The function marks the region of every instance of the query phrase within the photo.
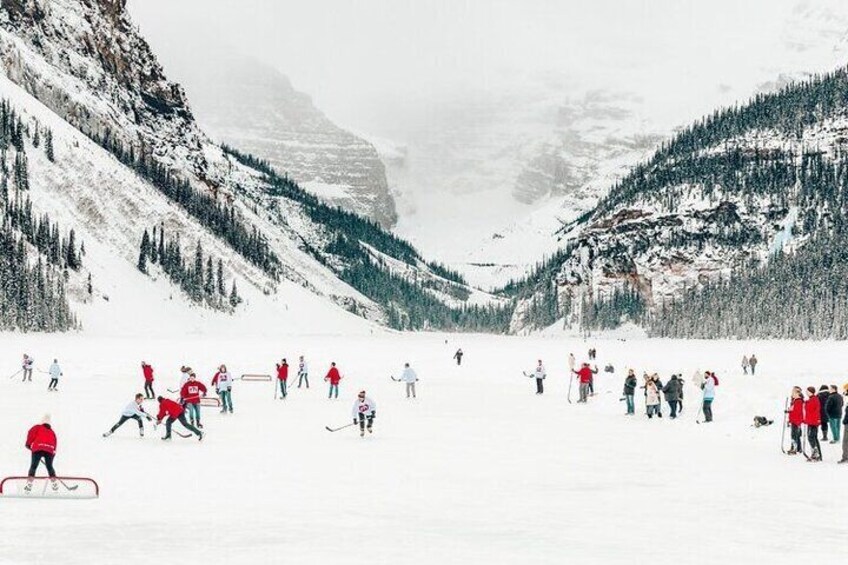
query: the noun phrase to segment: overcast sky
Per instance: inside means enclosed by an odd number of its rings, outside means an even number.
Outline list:
[[[578,1],[532,0],[375,0],[361,1],[339,0],[130,0],[131,12],[167,68],[170,52],[206,43],[225,43],[276,66],[292,79],[295,87],[312,95],[319,107],[344,124],[367,129],[368,116],[457,94],[469,90],[498,90],[525,76],[544,73],[566,76],[576,73],[587,80],[616,84],[625,83],[649,93],[659,84],[669,95],[700,82],[713,85],[747,80],[753,68],[762,68],[774,51],[772,44],[798,0],[606,0]]]

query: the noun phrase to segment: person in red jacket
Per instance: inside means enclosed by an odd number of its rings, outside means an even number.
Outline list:
[[[790,408],[786,411],[788,415],[789,424],[791,431],[791,438],[792,444],[790,449],[787,453],[790,455],[794,455],[802,451],[801,439],[802,435],[802,431],[801,427],[804,422],[804,402],[802,396],[802,392],[800,387],[795,386],[792,390],[792,398]]]
[[[32,484],[39,464],[43,460],[49,476],[51,480],[51,486],[54,492],[58,490],[58,485],[55,479],[56,475],[53,464],[57,446],[57,437],[51,426],[49,415],[45,415],[41,423],[32,427],[28,432],[25,444],[26,448],[31,451],[31,464],[28,473],[28,478],[26,486],[24,487],[25,493],[29,494],[32,488]]]
[[[597,365],[594,369],[590,368],[589,363],[583,363],[581,368],[576,371],[572,370],[579,378],[579,398],[577,402],[586,403],[589,395],[589,386],[593,379],[593,375],[598,373]]]
[[[186,421],[183,407],[175,401],[158,396],[158,400],[160,408],[157,417],[157,425],[161,423],[163,419],[167,416],[166,427],[166,435],[161,439],[166,440],[171,440],[171,432],[172,424],[178,420],[187,429],[197,435],[199,440],[203,440],[203,433]]]
[[[338,393],[339,389],[338,387],[339,383],[342,378],[334,362],[332,362],[331,367],[328,372],[324,379],[325,381],[329,381],[330,385],[328,399],[333,397],[335,392],[335,398],[338,398]]]
[[[155,399],[155,394],[152,386],[154,379],[153,367],[142,360],[141,366],[143,373],[145,383],[144,388],[145,398],[150,399]]]
[[[281,363],[276,365],[277,372],[277,376],[279,383],[281,394],[282,394],[281,399],[285,399],[287,396],[287,386],[288,372],[289,366],[286,359],[284,357]]]
[[[808,398],[804,405],[804,423],[807,427],[807,438],[811,448],[810,460],[815,461],[821,461],[822,459],[818,435],[818,431],[821,421],[821,411],[820,402],[815,387],[811,386],[807,388]]]
[[[191,372],[188,379],[181,389],[180,395],[182,403],[188,413],[191,424],[195,425],[199,428],[203,428],[200,418],[200,398],[206,396],[207,392],[207,388],[202,382],[198,381],[194,372]]]

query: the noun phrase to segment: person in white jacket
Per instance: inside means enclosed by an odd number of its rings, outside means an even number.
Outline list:
[[[650,376],[646,376],[645,392],[646,406],[646,411],[649,418],[656,414],[661,417],[659,410],[660,406],[660,393],[655,380]]]
[[[124,424],[128,420],[133,419],[137,421],[139,430],[140,437],[144,437],[144,432],[143,419],[150,421],[154,420],[144,409],[142,404],[144,397],[141,393],[135,395],[134,400],[127,405],[123,410],[119,421],[107,432],[103,434],[103,437],[108,437]]]
[[[34,358],[24,353],[22,364],[23,378],[23,382],[32,382],[32,374],[34,363]]]
[[[415,385],[418,380],[416,372],[411,368],[409,363],[405,363],[403,372],[400,379],[405,383],[406,393],[406,398],[410,398],[410,392],[413,398],[416,398],[416,387]]]
[[[56,391],[59,377],[63,375],[60,367],[58,364],[57,359],[55,359],[49,368],[48,372],[51,378],[48,387],[48,391]]]
[[[537,395],[541,395],[544,391],[543,382],[546,376],[546,372],[542,360],[538,360],[538,363],[536,367],[530,375],[526,375],[536,380]]]
[[[373,433],[373,422],[376,415],[376,403],[367,396],[365,391],[360,391],[352,407],[352,415],[354,424],[359,423],[360,431],[360,437],[364,436],[366,428],[366,420],[368,433]]]
[[[299,356],[298,377],[298,388],[301,388],[301,384],[305,382],[306,388],[309,389],[308,374],[308,365],[303,356]]]
[[[221,365],[218,372],[214,376],[211,384],[215,387],[222,406],[221,413],[226,413],[228,410],[231,415],[233,413],[232,396],[233,377],[228,371],[226,365]]]

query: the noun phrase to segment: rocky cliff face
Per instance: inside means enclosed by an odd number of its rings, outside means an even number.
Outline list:
[[[148,151],[162,164],[202,179],[207,177],[207,163],[203,151],[204,137],[194,122],[183,91],[179,86],[168,81],[144,39],[135,32],[126,13],[124,0],[88,0],[84,2],[69,0],[3,0],[0,15],[0,65],[7,76],[83,132],[101,139],[110,138],[137,152]]]
[[[206,48],[203,57],[190,57],[194,49],[170,54],[166,65],[186,88],[199,124],[217,140],[266,160],[280,173],[284,173],[327,202],[376,220],[386,228],[393,226],[397,219],[395,204],[388,187],[385,168],[373,146],[363,139],[337,126],[315,106],[309,96],[296,90],[285,76],[275,69],[247,57],[239,56],[230,51],[215,50],[212,57]]]

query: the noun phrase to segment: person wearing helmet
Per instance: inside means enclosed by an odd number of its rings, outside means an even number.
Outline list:
[[[367,396],[365,390],[359,392],[357,398],[354,403],[352,409],[352,415],[354,424],[358,423],[360,428],[360,436],[363,437],[367,427],[368,434],[373,433],[373,424],[376,414],[376,403]]]

